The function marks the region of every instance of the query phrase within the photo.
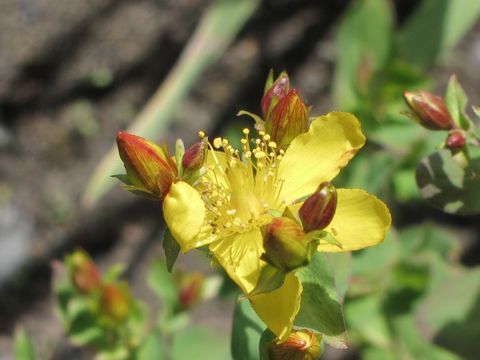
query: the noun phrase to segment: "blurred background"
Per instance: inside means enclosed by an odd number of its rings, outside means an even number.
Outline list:
[[[173,143],[180,136],[187,146],[196,140],[199,129],[213,135],[239,136],[239,129],[251,124],[251,119],[235,116],[242,108],[259,114],[264,83],[269,70],[286,71],[316,116],[333,110],[353,111],[361,120],[369,142],[364,155],[359,155],[337,183],[352,187],[362,187],[386,200],[392,210],[395,228],[387,241],[390,245],[376,253],[360,253],[354,261],[354,274],[358,279],[349,296],[353,307],[346,307],[347,326],[351,334],[352,348],[344,352],[326,351],[324,359],[388,359],[388,353],[395,359],[443,359],[430,346],[456,354],[455,358],[476,359],[480,350],[480,274],[476,267],[480,262],[480,216],[469,214],[449,214],[431,207],[422,199],[415,183],[415,167],[443,139],[403,117],[402,91],[420,88],[443,94],[451,73],[455,73],[474,105],[480,89],[480,7],[474,0],[263,0],[222,0],[224,8],[216,11],[208,0],[64,0],[0,0],[0,360],[11,359],[12,337],[17,326],[22,325],[33,338],[43,358],[88,359],[88,355],[68,343],[54,309],[51,291],[51,261],[80,246],[89,252],[102,268],[121,261],[127,265],[126,275],[136,295],[156,308],[157,300],[144,282],[149,263],[163,256],[161,241],[163,228],[160,204],[127,194],[110,176],[120,171],[105,157],[113,145],[117,130],[128,129],[155,141]],[[193,310],[193,319],[225,334],[230,333],[233,304],[231,300],[205,303]],[[208,263],[191,254],[179,258],[186,269],[208,269]],[[457,283],[456,289],[429,287],[440,261],[446,284]],[[406,340],[418,333],[423,345]],[[427,311],[438,307],[438,312],[454,315],[441,317]],[[449,298],[470,299],[459,305]]]

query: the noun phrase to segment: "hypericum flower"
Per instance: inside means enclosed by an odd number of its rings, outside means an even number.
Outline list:
[[[366,142],[358,121],[351,113],[334,112],[313,119],[309,131],[294,138],[286,150],[280,149],[267,133],[259,130],[258,137],[251,138],[249,129],[243,129],[242,149],[234,149],[226,139],[218,138],[214,139],[207,156],[208,171],[194,187],[182,182],[173,183],[163,205],[165,220],[172,234],[184,252],[207,245],[217,261],[247,295],[257,286],[260,273],[266,264],[262,257],[265,251],[262,229],[285,211],[287,207],[290,214],[298,217],[298,209],[303,205],[301,200],[315,192],[320,184],[331,181]],[[383,240],[391,222],[390,214],[384,203],[360,189],[337,189],[337,204],[334,216],[324,231],[331,234],[341,246],[321,241],[316,249],[326,252],[351,251],[378,244]],[[284,338],[290,331],[299,308],[302,285],[293,272],[289,272],[282,286],[272,292],[255,295],[249,298],[258,315],[279,338]]]
[[[417,92],[404,92],[404,100],[411,110],[407,114],[414,120],[426,128],[432,130],[451,130],[454,126],[454,122],[442,97],[434,95],[425,91],[421,91]]]
[[[125,166],[127,174],[115,176],[125,183],[125,188],[130,191],[147,195],[154,198],[163,199],[168,192],[173,181],[177,178],[178,172],[177,167],[173,159],[168,156],[167,146],[161,147],[141,137],[125,132],[118,132],[117,137],[117,144],[120,156]]]
[[[321,335],[305,329],[306,330],[301,330],[292,332],[285,341],[275,341],[271,343],[268,350],[269,360],[317,360],[320,356],[322,352],[321,339]]]

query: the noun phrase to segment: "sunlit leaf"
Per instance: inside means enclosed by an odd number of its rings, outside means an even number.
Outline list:
[[[417,169],[416,176],[419,189],[423,198],[433,206],[442,210],[448,213],[459,214],[473,214],[480,213],[480,158],[479,154],[475,154],[470,161],[470,165],[465,169],[456,161],[449,150],[439,150],[422,160]]]
[[[342,308],[341,300],[338,295],[333,274],[332,269],[325,254],[317,253],[312,256],[311,261],[309,265],[298,270],[296,274],[302,283],[303,289],[301,301],[301,307],[294,322],[295,326],[304,328],[308,328],[321,333],[325,341],[332,346],[339,348],[347,348],[347,337]]]

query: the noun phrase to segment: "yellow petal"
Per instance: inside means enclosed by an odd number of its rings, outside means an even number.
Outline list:
[[[337,189],[337,208],[335,214],[331,223],[325,230],[331,233],[342,245],[342,249],[332,244],[321,244],[318,248],[319,251],[328,252],[351,251],[375,245],[383,241],[387,231],[391,224],[391,216],[389,211],[385,204],[379,199],[363,190],[357,189]]]
[[[192,243],[194,243],[204,221],[205,215],[205,206],[199,194],[195,189],[185,182],[180,181],[173,184],[165,198],[163,204],[163,212],[165,221],[173,236],[179,244],[181,248],[184,252],[192,248]]]
[[[299,311],[301,298],[302,286],[300,282],[292,271],[286,277],[284,284],[279,288],[269,293],[257,295],[250,299],[253,308],[262,320],[275,335],[281,339],[285,338],[291,331],[295,317]]]
[[[260,230],[256,229],[243,233],[235,234],[210,244],[209,248],[213,253],[215,257],[220,264],[226,271],[232,280],[236,282],[241,288],[246,293],[250,292],[256,286],[261,268],[265,263],[259,258],[264,251],[263,246],[263,241]]]
[[[286,151],[279,167],[279,175],[284,181],[282,189],[282,196],[287,204],[314,191],[320,183],[332,180],[364,144],[365,138],[361,130],[359,121],[352,114],[341,112],[332,112],[326,115],[316,118],[312,123],[308,132],[295,138]]]

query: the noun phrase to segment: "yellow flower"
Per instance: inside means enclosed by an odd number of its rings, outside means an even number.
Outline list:
[[[248,129],[243,130],[242,151],[236,150],[224,139],[218,138],[214,140],[207,157],[208,173],[193,187],[183,182],[174,183],[164,201],[163,208],[166,222],[183,252],[207,245],[215,258],[247,295],[255,288],[261,269],[267,264],[260,258],[264,251],[261,228],[271,222],[275,214],[283,213],[286,207],[295,214],[303,203],[298,201],[313,193],[321,183],[331,181],[365,143],[359,122],[351,113],[333,112],[314,119],[308,131],[294,138],[286,150],[278,149],[277,144],[271,141],[270,136],[260,131],[257,138],[251,139]],[[332,220],[324,230],[330,233],[342,246],[320,242],[317,251],[332,252],[357,250],[380,243],[384,238],[391,221],[390,213],[384,203],[361,189],[337,189],[337,207]],[[250,300],[258,315],[279,338],[285,338],[291,330],[295,316],[299,310],[302,285],[294,273],[290,271],[281,287],[269,293],[252,296]]]

